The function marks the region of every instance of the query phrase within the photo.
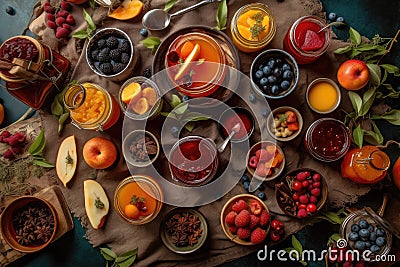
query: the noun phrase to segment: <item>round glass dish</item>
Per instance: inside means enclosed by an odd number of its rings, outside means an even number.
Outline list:
[[[304,140],[304,144],[307,150],[312,156],[318,160],[325,162],[330,162],[335,161],[341,158],[346,154],[350,147],[351,142],[350,135],[348,128],[341,121],[331,118],[321,118],[312,123],[307,130]]]
[[[157,183],[154,179],[148,176],[144,175],[135,175],[126,178],[120,182],[115,191],[114,198],[114,207],[117,213],[122,219],[131,224],[136,225],[140,225],[145,224],[150,222],[157,216],[160,211],[162,207],[162,203],[163,195],[161,189]],[[126,205],[131,204],[132,196],[136,196],[137,199],[144,198],[147,207],[147,211],[145,212],[140,211],[139,217],[136,219],[131,218],[126,215],[124,210]]]
[[[160,146],[158,141],[155,135],[148,131],[139,130],[135,130],[126,135],[123,141],[122,145],[122,149],[123,155],[126,161],[130,164],[136,167],[146,167],[154,163],[154,161],[158,158],[160,150]],[[145,144],[145,148],[146,156],[140,159],[135,158],[131,150],[132,143],[141,144]],[[146,143],[149,141],[144,140],[140,142],[137,140],[141,138],[148,138],[155,143],[148,151]],[[152,149],[152,151],[149,150]]]
[[[276,31],[276,24],[275,19],[272,13],[268,7],[264,4],[258,3],[254,3],[243,6],[237,10],[232,19],[231,24],[231,29],[232,39],[237,48],[241,51],[246,53],[255,52],[260,50],[268,45],[272,40],[275,35]],[[264,31],[260,31],[260,33],[253,37],[253,34],[250,28],[257,24],[257,16],[259,17],[260,23],[260,27],[264,27]]]
[[[221,135],[226,139],[230,133],[231,129],[236,125],[234,124],[240,123],[241,126],[239,132],[234,134],[230,141],[238,143],[243,141],[248,140],[253,133],[255,123],[253,114],[245,108],[241,107],[233,107],[233,108],[225,110],[221,115],[218,121],[219,121],[218,127]]]
[[[332,112],[339,106],[341,99],[341,94],[340,90],[338,86],[335,82],[330,79],[326,78],[317,78],[309,84],[306,93],[306,100],[308,105],[314,112],[322,114],[326,114]]]

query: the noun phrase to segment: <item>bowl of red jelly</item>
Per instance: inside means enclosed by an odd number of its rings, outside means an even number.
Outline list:
[[[306,132],[304,140],[304,144],[307,150],[312,156],[318,160],[325,162],[330,162],[335,161],[341,158],[346,154],[350,147],[351,142],[350,133],[348,129],[343,122],[332,118],[321,118],[312,123]]]
[[[223,112],[219,120],[219,129],[221,134],[223,138],[227,138],[231,131],[234,126],[238,123],[240,124],[240,130],[234,134],[230,141],[235,142],[241,142],[247,140],[252,134],[254,130],[254,117],[250,111],[242,107],[235,107],[227,109]]]

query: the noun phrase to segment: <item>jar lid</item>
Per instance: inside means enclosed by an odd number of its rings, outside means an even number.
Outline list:
[[[400,239],[400,231],[397,229],[385,219],[377,214],[376,212],[372,210],[373,209],[369,207],[365,207],[364,209],[367,214],[371,216],[374,221],[384,228],[388,230],[395,236],[399,239]]]

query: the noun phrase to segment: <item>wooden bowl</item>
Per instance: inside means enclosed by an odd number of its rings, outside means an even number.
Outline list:
[[[18,251],[26,253],[30,253],[35,252],[41,250],[49,245],[53,240],[55,236],[57,230],[58,224],[58,220],[56,212],[54,207],[47,201],[39,197],[33,196],[24,196],[16,199],[6,206],[0,218],[0,225],[2,234],[4,239],[10,247]],[[20,216],[19,212],[26,207],[36,208],[40,208],[46,210],[51,214],[52,218],[53,225],[50,236],[47,241],[43,243],[39,242],[31,245],[21,244],[18,241],[18,236],[16,227],[19,227],[14,223],[16,216],[23,218],[26,216]],[[39,216],[34,216],[34,219],[38,221],[32,224],[39,227]]]
[[[317,208],[315,213],[311,214],[310,213],[304,218],[307,218],[318,213],[323,207],[327,200],[328,194],[328,187],[325,179],[322,174],[312,169],[308,168],[300,168],[290,172],[283,176],[279,182],[275,184],[275,195],[278,205],[283,212],[288,215],[293,217],[298,218],[294,213],[288,210],[288,205],[282,202],[281,197],[283,197],[282,189],[278,189],[282,181],[286,186],[283,187],[284,192],[291,197],[295,191],[291,189],[288,185],[288,180],[296,176],[300,172],[307,171],[311,173],[311,176],[316,173],[320,174],[321,178],[320,183],[321,181],[320,194],[319,199],[317,203],[315,203]],[[294,203],[296,202],[291,198],[295,207],[295,211],[296,213],[298,209]]]
[[[122,149],[123,155],[126,161],[130,164],[135,167],[146,167],[154,163],[158,157],[160,152],[160,145],[158,140],[155,135],[148,131],[144,130],[134,130],[126,135],[122,143]],[[154,141],[157,150],[155,154],[151,156],[147,154],[147,159],[143,161],[139,161],[134,158],[133,157],[131,152],[130,149],[131,144],[137,139],[139,135],[143,136],[148,137]]]
[[[282,172],[285,166],[285,156],[283,151],[276,143],[268,141],[262,141],[253,145],[248,152],[246,156],[246,168],[249,173],[254,177],[260,180],[266,181],[270,181],[276,179]],[[261,176],[256,173],[256,169],[252,167],[249,166],[249,161],[252,156],[255,155],[256,151],[260,149],[264,149],[268,146],[275,146],[277,151],[277,152],[274,153],[279,153],[283,156],[283,160],[277,167],[271,168],[270,167],[271,173],[265,176]],[[263,163],[258,163],[261,164]]]
[[[267,129],[269,134],[275,139],[282,142],[290,141],[296,138],[300,133],[302,129],[303,125],[303,120],[301,115],[299,111],[296,109],[292,107],[287,106],[283,106],[273,110],[270,114],[267,119]],[[291,111],[295,113],[297,118],[298,123],[298,127],[299,129],[295,131],[289,136],[284,137],[278,136],[276,134],[274,130],[274,118],[279,114],[283,114],[287,111]]]
[[[261,200],[257,197],[251,194],[241,194],[235,196],[228,200],[224,206],[223,206],[220,217],[220,222],[223,230],[226,236],[232,241],[238,244],[243,245],[256,245],[252,243],[252,242],[240,239],[237,235],[232,234],[229,230],[229,227],[225,220],[226,215],[232,210],[232,206],[238,201],[242,198],[248,205],[253,200],[257,200],[262,206],[263,208],[269,212],[267,205]],[[269,225],[263,229],[268,233],[270,227],[270,223],[267,224]]]

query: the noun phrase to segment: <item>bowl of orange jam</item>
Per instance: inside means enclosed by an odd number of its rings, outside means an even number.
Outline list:
[[[308,87],[306,93],[306,98],[308,106],[315,112],[322,114],[326,114],[332,112],[339,106],[341,99],[341,94],[340,90],[338,86],[335,82],[330,79],[326,78],[318,78],[311,82]]]

